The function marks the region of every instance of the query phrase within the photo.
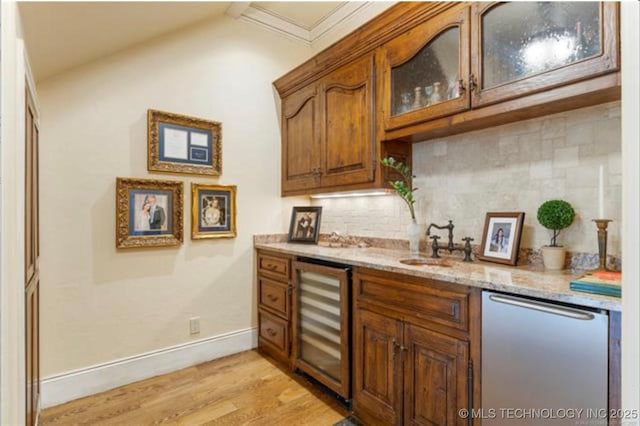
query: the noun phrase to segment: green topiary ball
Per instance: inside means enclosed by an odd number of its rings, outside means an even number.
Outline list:
[[[575,211],[571,205],[567,202],[562,200],[550,200],[543,203],[539,208],[537,214],[537,218],[540,224],[546,228],[552,230],[560,230],[566,228],[571,225],[575,217]]]

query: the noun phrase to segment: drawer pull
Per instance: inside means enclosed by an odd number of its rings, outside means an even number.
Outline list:
[[[267,334],[268,334],[272,337],[276,336],[277,335],[276,331],[275,331],[271,328],[267,328]]]
[[[273,271],[277,269],[277,265],[272,263],[269,263],[264,267],[268,270]]]
[[[267,294],[267,297],[270,301],[275,302],[279,299],[279,297],[272,294]]]

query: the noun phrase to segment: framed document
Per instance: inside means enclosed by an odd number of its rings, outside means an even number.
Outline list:
[[[147,114],[148,128],[148,170],[152,171],[172,173],[182,173],[215,176],[219,176],[222,170],[221,147],[221,123],[177,114],[150,109]]]

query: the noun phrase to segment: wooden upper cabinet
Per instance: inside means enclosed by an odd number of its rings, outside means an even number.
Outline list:
[[[282,100],[282,192],[297,191],[319,187],[321,174],[321,155],[318,90],[315,83],[293,93]]]
[[[471,54],[473,79],[476,87],[472,95],[472,104],[475,108],[550,89],[614,71],[619,70],[618,2],[514,2],[510,3],[474,3],[472,7],[472,49]]]
[[[383,48],[383,109],[385,129],[389,130],[403,127],[419,122],[445,116],[468,109],[471,104],[467,84],[469,73],[470,8],[464,4],[448,10],[420,24],[386,44]]]
[[[324,78],[321,83],[322,112],[321,117],[322,129],[321,133],[323,165],[322,169],[321,186],[326,187],[355,184],[373,181],[374,177],[376,144],[374,132],[375,121],[374,116],[374,57],[369,55],[333,72]]]

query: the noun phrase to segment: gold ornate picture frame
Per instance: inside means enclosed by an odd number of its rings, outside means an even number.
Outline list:
[[[163,247],[180,245],[183,241],[183,182],[149,179],[127,178],[116,178],[116,247],[120,249],[130,248]]]
[[[222,172],[222,126],[220,122],[166,112],[157,110],[149,109],[147,113],[148,147],[148,170],[158,172],[194,174],[212,176],[220,176]]]
[[[192,230],[191,235],[192,239],[234,238],[237,236],[236,221],[236,186],[212,185],[191,183],[191,205],[192,215],[191,226]]]

